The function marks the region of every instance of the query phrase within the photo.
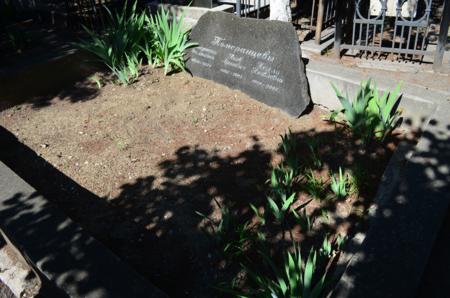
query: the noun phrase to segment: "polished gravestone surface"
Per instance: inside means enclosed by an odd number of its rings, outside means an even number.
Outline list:
[[[311,102],[304,65],[302,61],[298,39],[292,24],[285,22],[240,18],[228,13],[216,12],[209,12],[201,17],[191,33],[191,41],[199,45],[189,51],[187,66],[193,75],[212,80],[230,87],[241,90],[255,99],[284,111],[293,116],[299,116]]]

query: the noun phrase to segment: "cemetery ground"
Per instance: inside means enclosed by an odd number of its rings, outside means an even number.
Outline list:
[[[22,270],[36,273],[32,287],[46,297],[68,296],[79,297],[259,297],[410,297],[430,290],[447,281],[446,224],[438,231],[447,212],[448,176],[448,78],[434,73],[407,73],[357,69],[341,58],[343,65],[328,57],[301,59],[297,35],[292,25],[233,17],[219,12],[209,12],[202,16],[190,34],[162,9],[153,16],[137,9],[137,4],[111,17],[105,32],[86,31],[88,38],[76,44],[44,31],[33,34],[36,44],[7,43],[15,54],[2,57],[7,66],[0,69],[0,144],[0,228],[8,247],[24,262]],[[0,267],[2,289],[18,292],[31,286],[14,279],[16,286],[2,276],[11,268]],[[101,59],[96,65],[88,52]]]
[[[349,238],[366,229],[368,211],[377,190],[381,176],[393,152],[400,141],[414,142],[417,137],[398,128],[384,143],[375,142],[365,147],[344,126],[327,122],[331,112],[319,106],[311,106],[299,120],[252,99],[239,91],[184,73],[164,76],[162,69],[146,68],[139,81],[128,87],[105,82],[100,90],[93,76],[51,98],[43,98],[7,107],[0,113],[1,137],[5,146],[1,156],[5,162],[89,232],[150,281],[171,296],[213,297],[221,294],[212,287],[243,278],[238,260],[252,259],[257,249],[249,249],[251,232],[260,222],[250,203],[261,213],[266,203],[272,169],[281,162],[280,137],[290,131],[299,144],[295,151],[304,172],[297,175],[295,209],[299,211],[299,219],[265,225],[264,230],[270,250],[281,250],[296,241],[303,247],[320,247],[326,236],[333,245],[329,264],[321,264],[331,278],[340,253],[335,247],[337,240]],[[340,166],[348,176],[347,196],[338,199],[331,190],[332,175],[337,175]],[[225,254],[217,236],[218,223],[227,215],[224,210],[229,210],[231,228],[221,236],[234,244]]]

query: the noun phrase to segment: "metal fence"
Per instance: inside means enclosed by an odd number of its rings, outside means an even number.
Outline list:
[[[241,17],[251,17],[260,18],[267,15],[270,4],[270,0],[232,0],[225,3],[234,4],[235,4],[235,14]],[[219,2],[224,3],[226,2],[222,1]]]
[[[92,29],[97,29],[105,27],[106,18],[106,14],[105,7],[112,9],[118,8],[123,6],[124,1],[112,0],[65,0],[65,2],[68,18],[68,25],[71,27],[76,27],[81,24],[88,27]]]
[[[311,27],[315,32],[315,36],[314,38],[317,44],[320,44],[322,40],[322,31],[334,25],[336,14],[336,8],[338,4],[338,0],[317,0],[317,10],[316,7],[316,0],[313,0],[312,10],[311,15]]]
[[[0,18],[5,18],[4,15],[7,10],[12,11],[8,14],[15,14],[15,20],[23,16],[37,18],[47,23],[57,26],[59,25],[72,27],[79,27],[81,24],[91,28],[101,28],[105,25],[106,17],[105,7],[112,9],[121,8],[127,0],[0,0]],[[0,19],[1,24],[3,19]]]
[[[318,43],[320,43],[323,30],[333,27],[335,23],[335,13],[339,0],[291,0],[292,18],[292,22],[300,29],[310,31],[310,32],[315,31],[316,33],[315,37]],[[270,8],[270,0],[218,0],[219,3],[225,3],[235,5],[235,14],[241,17],[265,18],[269,16]]]
[[[369,57],[379,57],[383,56],[387,58],[417,61],[422,61],[424,56],[434,56],[444,48],[447,42],[448,22],[450,15],[449,0],[445,0],[445,6],[442,12],[438,10],[444,3],[439,6],[439,1],[427,0],[374,0],[368,1],[354,0],[351,18],[341,9],[337,10],[339,16],[336,21],[335,48],[338,53],[344,49],[354,54]],[[430,33],[437,35],[439,31],[442,37],[439,43],[430,44]]]
[[[322,28],[324,29],[331,26],[334,26],[335,16],[336,7],[338,3],[338,0],[313,0],[311,7],[311,16],[310,25],[312,29],[316,28],[318,22],[321,23]]]

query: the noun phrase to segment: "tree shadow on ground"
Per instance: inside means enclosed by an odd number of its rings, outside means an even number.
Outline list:
[[[200,212],[217,221],[221,215],[214,199],[231,209],[233,220],[241,224],[254,217],[249,202],[260,208],[265,205],[267,192],[266,181],[270,175],[272,152],[264,151],[257,137],[253,137],[253,147],[232,156],[224,156],[215,151],[209,151],[197,146],[192,147],[186,146],[180,147],[175,153],[175,157],[161,162],[159,166],[162,171],[162,183],[155,185],[156,177],[151,176],[139,178],[135,182],[121,186],[122,191],[117,197],[109,201],[94,195],[57,170],[27,147],[19,143],[7,130],[2,130],[2,139],[6,149],[1,159],[47,197],[80,223],[98,239],[107,244],[117,254],[157,285],[170,294],[178,297],[188,295],[211,297],[216,295],[216,291],[209,287],[228,277],[226,263],[217,246],[208,234],[203,231],[205,220],[195,212]],[[311,131],[294,133],[303,145],[298,155],[304,156],[307,149],[304,138],[319,138],[324,140],[320,150],[320,155],[332,157],[323,161],[325,167],[335,170],[340,161],[332,156],[342,154],[350,158],[361,158],[363,153],[358,146],[345,146],[348,152],[339,152],[339,142],[333,142],[337,137],[336,132],[319,132]],[[314,244],[320,243],[326,233],[336,233],[337,225],[322,223],[317,229],[310,233],[309,237]],[[275,250],[291,245],[293,240],[283,236],[274,246]],[[361,216],[352,215],[345,218],[336,218],[336,222],[361,221]],[[377,162],[381,158],[387,158],[390,153],[386,151],[372,157]],[[334,204],[329,204],[324,207],[331,216],[336,210]],[[343,167],[349,167],[352,163],[352,159],[347,159]],[[271,232],[278,233],[277,227],[272,227]]]
[[[174,297],[214,297],[219,295],[212,287],[219,281],[230,279],[230,270],[227,261],[219,252],[219,248],[204,230],[205,220],[195,212],[198,211],[213,219],[218,219],[220,212],[214,199],[231,208],[233,220],[242,223],[254,217],[248,203],[252,203],[258,208],[264,206],[267,189],[266,181],[270,174],[273,152],[264,151],[258,137],[253,137],[253,146],[231,157],[196,146],[182,146],[175,153],[175,157],[161,162],[159,166],[163,172],[162,177],[141,177],[134,182],[122,185],[120,195],[110,200],[100,198],[82,187],[52,166],[23,144],[19,143],[12,134],[2,128],[0,134],[3,146],[0,159],[98,239],[109,247],[123,260],[127,262],[154,284]],[[310,240],[301,244],[306,246],[320,244],[324,235],[337,233],[341,224],[345,225],[350,237],[367,228],[364,224],[372,217],[367,210],[372,203],[370,195],[375,191],[378,184],[374,177],[380,177],[392,153],[392,147],[380,148],[375,147],[369,152],[362,150],[359,144],[345,144],[346,139],[338,137],[340,132],[325,131],[319,132],[313,130],[306,132],[293,132],[302,145],[299,153],[302,157],[307,149],[304,139],[318,138],[323,140],[320,150],[325,170],[336,170],[338,166],[351,170],[355,163],[359,163],[373,174],[370,186],[376,187],[366,195],[362,192],[360,198],[351,203],[351,212],[338,212],[335,204],[330,202],[322,205],[334,220],[330,222],[320,222],[308,236]],[[376,213],[382,215],[375,225],[392,225],[392,217],[383,216],[386,211],[401,207],[396,226],[405,224],[403,212],[409,203],[414,204],[408,201],[394,202],[398,207],[380,205]],[[423,138],[433,144],[431,150],[419,154],[426,155],[448,150],[448,140],[443,141],[433,134],[425,132]],[[424,164],[412,159],[408,165],[416,167],[417,177],[429,181],[428,170],[435,164]],[[283,236],[274,242],[274,249],[292,245],[291,238]],[[441,188],[430,188],[432,184],[425,184],[431,195],[440,193]],[[350,253],[360,252],[365,247],[351,247],[343,250]],[[390,256],[386,266],[400,257],[394,253]],[[448,153],[438,162],[445,164],[448,160]],[[350,271],[345,274],[366,280]],[[30,234],[34,230],[30,222]],[[369,237],[366,242],[376,241]],[[424,218],[424,225],[430,218]],[[396,253],[402,252],[402,246]],[[449,179],[444,175],[442,179]]]
[[[208,236],[198,228],[202,218],[194,212],[199,211],[209,215],[213,213],[214,208],[211,196],[221,196],[224,200],[239,206],[240,217],[250,213],[242,207],[255,197],[261,197],[261,192],[253,187],[257,185],[264,185],[271,155],[262,150],[255,139],[254,147],[234,157],[222,158],[215,153],[198,148],[182,147],[176,152],[177,158],[173,160],[168,160],[161,164],[165,171],[166,182],[158,186],[154,185],[155,176],[140,178],[133,183],[123,185],[119,196],[109,201],[99,197],[80,186],[48,163],[29,148],[18,142],[14,136],[2,128],[0,138],[5,149],[1,155],[1,160],[53,202],[126,261],[155,284],[174,296],[199,295],[205,297],[211,297],[215,295],[210,286],[217,275],[212,259],[207,256],[211,243]],[[64,247],[68,243],[60,243]]]
[[[76,40],[76,36],[73,32],[66,30],[58,30],[33,21],[15,24],[14,30],[21,33],[27,40],[27,46],[19,52],[7,46],[7,42],[0,42],[0,90],[2,90],[0,97],[0,111],[25,103],[31,103],[34,108],[40,108],[50,105],[52,100],[66,100],[71,102],[84,101],[94,98],[99,93],[99,89],[94,82],[90,82],[86,79],[96,72],[105,70],[94,57],[83,51],[77,49],[70,43]],[[0,40],[5,35],[0,32]]]
[[[38,109],[51,105],[52,101],[59,100],[64,100],[72,102],[85,101],[95,98],[99,94],[100,90],[93,81],[86,80],[96,72],[103,69],[95,64],[84,64],[91,60],[84,60],[80,55],[72,54],[70,56],[35,67],[30,70],[0,73],[0,87],[2,91],[0,99],[0,111],[20,105],[24,103],[30,103],[32,107]]]

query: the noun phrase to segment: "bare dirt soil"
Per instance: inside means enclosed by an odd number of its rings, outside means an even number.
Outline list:
[[[349,171],[357,164],[367,170],[368,183],[358,196],[354,195],[343,201],[311,204],[308,210],[312,213],[318,205],[323,205],[334,219],[329,225],[321,224],[316,234],[322,236],[331,231],[351,234],[365,216],[383,171],[399,139],[388,140],[387,145],[375,146],[369,151],[362,150],[359,144],[353,141],[346,132],[322,120],[330,113],[316,105],[298,120],[254,100],[241,92],[186,74],[177,74],[165,77],[160,70],[148,69],[137,83],[127,87],[108,84],[96,92],[97,96],[81,97],[85,90],[96,90],[96,84],[89,80],[79,83],[59,96],[32,101],[3,110],[0,114],[0,125],[8,130],[1,130],[0,137],[5,149],[0,157],[15,170],[100,240],[157,286],[174,297],[215,297],[217,292],[211,288],[227,274],[223,260],[216,256],[211,239],[202,231],[205,221],[196,210],[214,219],[220,215],[214,199],[231,207],[237,218],[251,218],[250,201],[258,207],[263,206],[271,167],[281,160],[277,150],[281,135],[290,128],[304,148],[300,155],[307,155],[306,138],[321,139],[319,150],[323,163],[323,169],[317,172],[325,177],[329,170],[336,170],[338,165]],[[299,202],[306,202],[310,198],[302,191]]]

